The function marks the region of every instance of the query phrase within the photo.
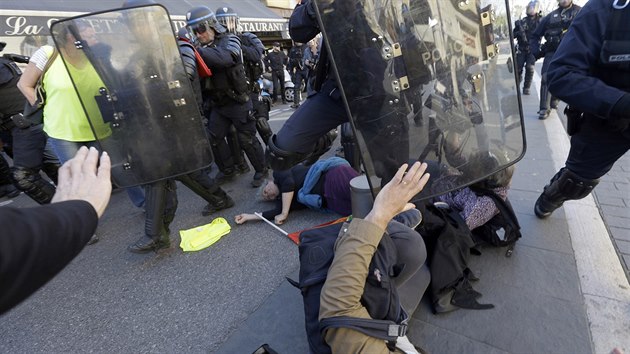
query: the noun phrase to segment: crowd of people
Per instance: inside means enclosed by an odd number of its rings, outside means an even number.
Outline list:
[[[235,205],[220,185],[254,169],[252,187],[259,188],[262,198],[277,204],[261,216],[283,225],[292,209],[305,208],[333,211],[342,216],[352,215],[350,181],[360,173],[342,158],[319,159],[335,137],[329,132],[349,120],[325,53],[319,62],[318,25],[311,0],[306,0],[296,7],[290,22],[290,32],[296,43],[287,56],[277,42],[266,56],[264,45],[253,33],[240,33],[237,13],[226,7],[214,11],[204,6],[192,8],[187,15],[187,28],[177,34],[179,49],[203,116],[210,146],[220,171],[215,179],[204,169],[174,178],[169,178],[126,189],[133,204],[145,210],[145,232],[128,250],[141,254],[170,247],[170,226],[177,208],[176,179],[208,202],[201,214],[210,215]],[[43,206],[32,208],[3,208],[0,217],[12,228],[1,237],[3,255],[15,255],[2,264],[0,279],[9,279],[0,296],[0,313],[7,311],[59,272],[95,235],[98,218],[103,214],[111,193],[110,160],[106,151],[99,155],[97,141],[112,134],[109,124],[98,125],[87,117],[85,108],[69,77],[83,77],[95,92],[104,85],[86,56],[76,49],[76,32],[61,32],[57,47],[44,46],[33,55],[22,75],[16,67],[5,65],[13,74],[0,75],[3,91],[12,94],[18,104],[4,109],[1,115],[19,119],[22,104],[38,105],[38,82],[46,89],[46,103],[43,109],[43,121],[9,128],[13,139],[13,168],[0,164],[2,190],[9,197],[16,195],[7,185],[12,184]],[[535,204],[536,216],[547,217],[566,200],[583,198],[591,192],[600,178],[630,147],[630,100],[627,59],[620,60],[627,52],[626,31],[620,34],[604,24],[623,26],[623,7],[613,9],[603,0],[591,0],[582,11],[569,0],[558,0],[558,9],[542,18],[536,0],[527,5],[527,18],[519,20],[513,32],[518,41],[517,62],[520,77],[526,65],[523,94],[529,94],[535,60],[544,56],[540,119],[545,119],[553,107],[552,93],[581,111],[566,167],[556,174]],[[345,316],[371,318],[361,301],[370,261],[390,221],[402,212],[416,207],[408,202],[430,182],[427,163],[403,164],[385,180],[368,215],[348,221],[339,233],[335,256],[321,295],[320,320]],[[275,136],[260,101],[259,77],[268,69],[274,81],[274,101],[283,98],[284,68],[291,73],[296,89],[293,115]],[[436,201],[450,204],[471,231],[489,221],[499,212],[490,199],[465,188],[438,197]],[[413,345],[393,348],[384,341],[342,326],[324,330],[323,337],[334,352],[359,352],[367,348],[375,352],[417,352]],[[506,199],[512,176],[511,167],[490,177],[490,186],[501,198]],[[87,26],[76,29],[87,46],[97,44],[93,28]],[[234,217],[237,225],[260,217],[245,212]],[[125,0],[123,7],[155,4],[154,0]],[[199,77],[199,65],[211,69],[212,77]],[[50,257],[49,246],[63,249],[58,258]],[[588,149],[605,139],[610,142],[605,149]],[[42,235],[45,242],[29,247],[29,240]],[[308,86],[308,99],[301,104],[301,86]],[[11,243],[10,236],[18,233],[22,236],[20,244]],[[130,75],[141,75],[146,66],[129,71]],[[51,181],[41,178],[40,170],[46,171]],[[267,156],[257,135],[267,144]],[[130,26],[130,31],[143,31],[138,27]],[[547,42],[541,47],[540,39],[544,36]],[[272,167],[273,179],[267,179]]]

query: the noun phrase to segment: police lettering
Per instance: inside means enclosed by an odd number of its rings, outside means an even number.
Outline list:
[[[434,48],[431,52],[423,52],[422,55],[423,64],[426,65],[441,60],[444,56],[438,48]],[[449,41],[448,44],[449,48],[449,52],[451,56],[455,55],[459,55],[463,53],[463,44],[458,40],[456,41]]]

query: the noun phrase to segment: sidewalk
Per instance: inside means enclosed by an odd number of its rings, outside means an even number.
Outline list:
[[[544,185],[563,164],[568,151],[569,140],[555,111],[545,122],[537,120],[538,78],[530,96],[522,96],[527,136],[527,153],[517,166],[510,197],[522,227],[523,238],[519,241],[511,258],[505,258],[503,249],[486,249],[481,256],[472,258],[471,266],[481,279],[474,287],[484,295],[479,302],[495,304],[495,309],[485,311],[461,310],[442,315],[433,315],[426,298],[412,317],[409,334],[410,340],[432,353],[608,353],[616,346],[630,354],[630,285],[592,195],[580,201],[568,202],[545,221],[534,216],[533,206]],[[305,337],[301,297],[298,290],[285,282],[270,297],[237,328],[217,352],[222,353],[249,353],[262,344],[267,343],[280,353],[308,353],[308,348]],[[613,231],[628,238],[628,224],[622,224],[609,228]],[[297,269],[287,275],[297,279]]]

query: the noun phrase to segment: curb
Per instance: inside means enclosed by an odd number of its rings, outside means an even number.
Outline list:
[[[563,206],[568,226],[572,246],[574,253],[589,324],[594,353],[609,353],[615,348],[630,352],[630,286],[610,236],[592,194],[578,201],[569,201]],[[570,148],[569,138],[556,112],[552,111],[549,117],[539,123],[544,124],[556,171],[563,167]],[[536,86],[540,88],[540,75],[536,72],[534,79]]]

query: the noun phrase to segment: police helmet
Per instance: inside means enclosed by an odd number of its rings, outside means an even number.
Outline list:
[[[529,16],[534,16],[540,13],[540,5],[538,1],[530,1],[526,9],[526,14]]]
[[[187,25],[190,29],[193,34],[203,33],[211,27],[217,34],[221,34],[226,32],[226,28],[218,22],[215,13],[205,6],[200,6],[192,9],[186,14]]]
[[[215,12],[217,20],[231,33],[236,33],[240,32],[240,28],[239,17],[237,13],[233,9],[229,7],[220,7]]]

